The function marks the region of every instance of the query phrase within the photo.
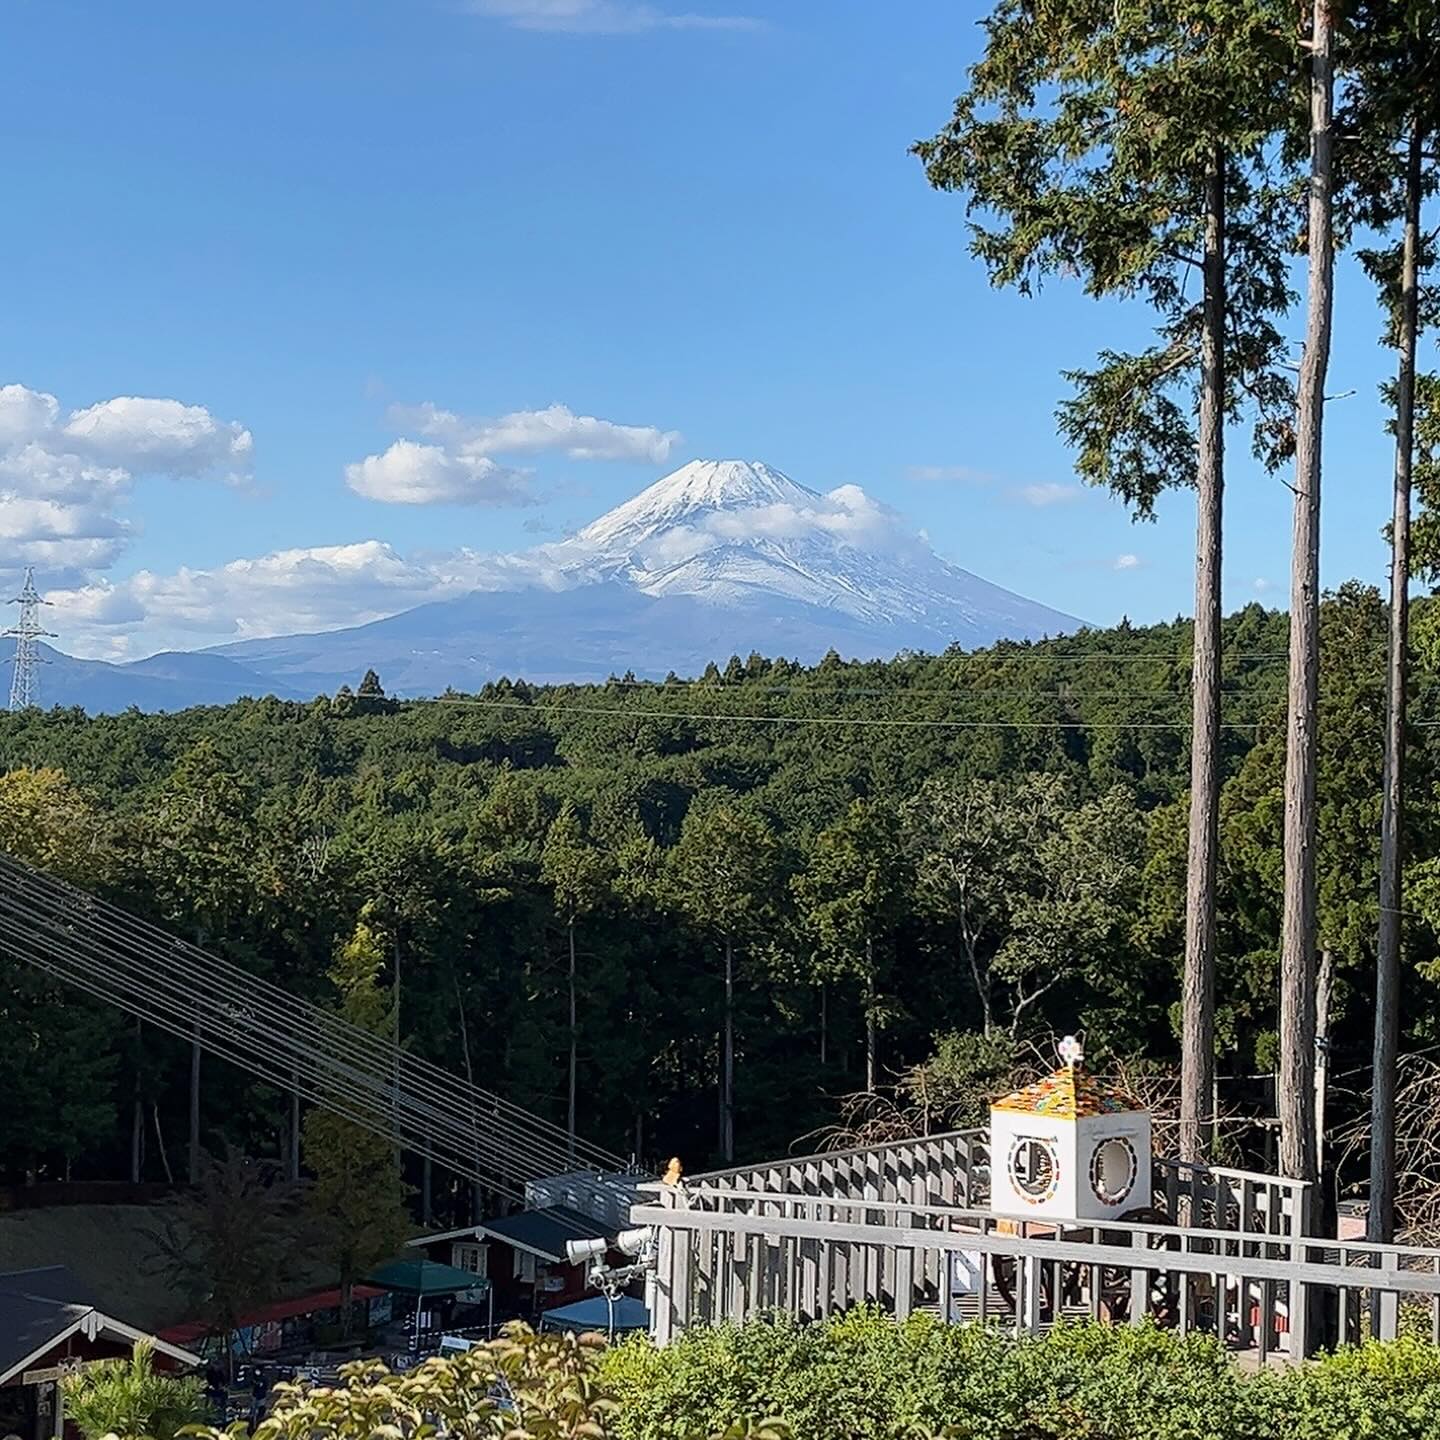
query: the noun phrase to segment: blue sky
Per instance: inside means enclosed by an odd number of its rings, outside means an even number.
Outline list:
[[[566,532],[694,456],[762,458],[821,491],[853,483],[906,514],[946,557],[1038,600],[1093,621],[1168,618],[1190,607],[1193,512],[1183,496],[1167,499],[1158,525],[1133,525],[1114,502],[1077,488],[1051,420],[1065,370],[1135,336],[1135,319],[1057,285],[1035,301],[992,290],[966,252],[961,201],[929,192],[907,144],[942,124],[977,44],[973,7],[928,0],[652,0],[255,0],[244,6],[86,0],[1,0],[0,111],[7,136],[2,382],[56,398],[51,412],[15,391],[7,499],[0,503],[0,570],[34,560],[66,649],[115,656],[367,618],[464,585],[464,551],[512,550]],[[1329,409],[1324,578],[1383,580],[1390,455],[1374,390],[1388,368],[1368,287],[1344,266],[1331,392],[1357,391]],[[1280,601],[1287,585],[1290,491],[1252,466],[1237,434],[1230,492],[1227,602]],[[349,475],[402,439],[422,448]],[[571,415],[629,429],[575,427]],[[461,419],[425,421],[427,404]]]

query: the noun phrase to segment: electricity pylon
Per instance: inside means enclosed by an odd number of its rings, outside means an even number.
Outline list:
[[[55,638],[52,633],[44,630],[39,620],[39,607],[47,602],[39,594],[35,587],[32,568],[27,567],[21,592],[8,603],[20,604],[20,614],[16,624],[2,632],[4,637],[15,639],[14,669],[9,704],[10,711],[19,711],[38,704],[39,688],[39,666],[44,662],[39,653],[38,641],[42,638]]]

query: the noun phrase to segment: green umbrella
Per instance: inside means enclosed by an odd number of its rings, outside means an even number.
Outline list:
[[[488,1281],[483,1277],[445,1264],[424,1259],[395,1260],[372,1272],[367,1278],[370,1283],[385,1289],[418,1296],[448,1295],[470,1290],[488,1288]]]
[[[467,1271],[422,1258],[397,1260],[379,1268],[368,1276],[369,1282],[385,1289],[415,1296],[415,1323],[412,1335],[412,1349],[418,1349],[421,1300],[427,1296],[448,1295],[480,1288],[490,1290],[488,1280]],[[493,1290],[491,1317],[493,1322]]]

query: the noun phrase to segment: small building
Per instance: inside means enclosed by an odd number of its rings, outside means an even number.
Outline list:
[[[230,1337],[231,1352],[238,1363],[267,1359],[278,1354],[321,1345],[327,1338],[337,1337],[342,1328],[342,1291],[334,1287],[278,1301],[240,1316]],[[388,1324],[392,1316],[392,1296],[379,1286],[356,1284],[351,1289],[352,1323],[359,1333]],[[212,1326],[204,1320],[185,1322],[159,1330],[160,1337],[174,1345],[187,1347],[206,1359],[223,1358],[225,1337],[215,1334]]]
[[[494,1314],[497,1322],[512,1318],[535,1319],[547,1311],[587,1295],[586,1266],[571,1264],[566,1253],[567,1241],[605,1239],[619,1228],[566,1205],[551,1205],[485,1220],[481,1224],[415,1238],[410,1245],[424,1250],[432,1258],[475,1275],[478,1282],[488,1281],[494,1292]]]
[[[103,1360],[127,1358],[138,1340],[152,1343],[157,1370],[198,1367],[200,1356],[148,1333],[102,1311],[85,1285],[65,1266],[57,1265],[0,1274],[0,1433],[18,1435],[24,1440],[43,1440],[66,1433],[59,1382],[63,1376]]]

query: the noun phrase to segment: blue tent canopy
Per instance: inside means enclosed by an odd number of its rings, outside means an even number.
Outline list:
[[[610,1308],[604,1296],[594,1296],[544,1313],[542,1317],[542,1329],[561,1329],[579,1332],[608,1332],[611,1324]],[[649,1313],[643,1301],[622,1295],[614,1303],[614,1328],[616,1333],[649,1330]]]

